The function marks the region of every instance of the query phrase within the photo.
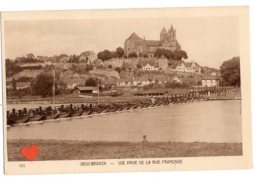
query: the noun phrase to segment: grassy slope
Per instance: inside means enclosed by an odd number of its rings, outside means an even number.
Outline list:
[[[173,157],[188,157],[211,156],[221,156],[242,155],[242,143],[207,143],[195,142],[191,143],[171,142],[155,142],[143,143],[139,142],[135,143],[127,142],[94,142],[72,141],[39,140],[9,140],[8,143],[8,159],[11,161],[18,161],[25,160],[20,153],[20,149],[24,146],[28,146],[32,144],[38,144],[40,152],[36,159],[37,160],[72,160],[95,159],[108,159],[131,158],[150,158]]]

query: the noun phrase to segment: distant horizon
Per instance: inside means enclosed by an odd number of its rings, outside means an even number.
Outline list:
[[[80,53],[87,51],[93,51],[97,54],[99,51],[108,50],[113,51],[118,47],[124,48],[124,41],[134,32],[140,37],[149,40],[159,40],[160,32],[164,26],[167,31],[172,24],[177,32],[177,38],[182,50],[186,51],[189,57],[186,61],[194,61],[198,63],[202,66],[206,66],[219,69],[220,65],[225,61],[235,57],[240,56],[239,51],[239,37],[238,18],[229,16],[227,17],[203,17],[181,18],[144,18],[136,19],[132,18],[126,19],[110,19],[66,20],[39,20],[5,21],[5,58],[15,59],[17,57],[21,57],[31,53],[37,56],[46,56],[51,57],[55,55],[65,54],[70,55],[80,55]]]

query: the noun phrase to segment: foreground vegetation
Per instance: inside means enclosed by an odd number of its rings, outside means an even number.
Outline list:
[[[22,161],[26,159],[21,156],[20,151],[22,147],[27,146],[34,144],[38,145],[39,149],[39,154],[36,158],[36,160],[73,160],[96,159],[109,159],[132,158],[152,158],[175,157],[190,157],[213,156],[229,156],[242,155],[242,143],[214,143],[194,142],[190,143],[176,142],[145,142],[147,143],[139,142],[97,142],[75,141],[67,141],[45,140],[8,140],[8,161]]]

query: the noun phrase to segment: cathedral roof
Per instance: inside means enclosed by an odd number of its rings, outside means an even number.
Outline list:
[[[159,46],[160,45],[160,41],[158,40],[145,40],[145,45],[148,46]]]
[[[173,32],[174,30],[172,25],[171,24],[170,32]]]
[[[165,28],[164,26],[162,30],[161,31],[161,35],[163,33],[167,33],[167,32]]]
[[[144,41],[142,40],[143,41],[139,40],[135,40],[134,44],[138,46],[140,46],[144,45]]]
[[[144,40],[138,36],[134,31],[127,40],[131,40],[129,39],[134,40]]]

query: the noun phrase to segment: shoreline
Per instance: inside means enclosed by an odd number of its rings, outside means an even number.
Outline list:
[[[7,125],[7,128],[18,126],[28,126],[30,125],[43,123],[48,122],[63,121],[76,119],[89,118],[97,116],[107,115],[114,114],[129,112],[132,112],[142,110],[156,109],[159,108],[170,107],[174,105],[179,105],[184,104],[186,103],[176,103],[178,104],[173,104],[158,106],[143,108],[133,109],[125,111],[119,111],[104,113],[93,114],[87,115],[77,116],[64,118],[54,119],[44,120],[40,121],[36,121],[25,123],[20,123],[11,125]],[[207,99],[209,100],[205,100],[193,102],[188,102],[190,103],[205,102],[214,101],[231,100],[242,100],[240,99]]]
[[[63,104],[78,104],[91,103],[95,104],[98,103],[98,97],[96,96],[89,96],[89,98],[84,98],[76,96],[57,96],[55,102],[56,100],[55,106],[57,106]],[[34,104],[37,105],[47,105],[45,106],[53,105],[52,103],[53,98],[51,97],[45,98],[41,98],[35,97],[37,98],[27,99],[15,99],[17,100],[11,99],[7,99],[7,106],[18,105]],[[128,102],[133,101],[147,99],[151,98],[153,96],[137,96],[131,95],[133,96],[119,96],[115,97],[109,96],[102,96],[100,100],[100,103],[124,102]],[[222,95],[211,94],[210,96],[204,95],[203,97],[210,99],[216,99],[214,98],[221,99],[228,99],[233,100],[231,99],[241,98],[241,93],[240,88],[232,88],[235,90],[231,93],[226,93],[225,95],[221,94]],[[156,96],[159,98],[166,97],[170,97],[176,94],[169,94],[165,96]],[[180,94],[189,94],[186,91],[188,90],[186,89],[182,91],[184,92],[182,93],[176,93],[177,95]]]
[[[98,159],[143,158],[155,158],[188,157],[199,157],[222,156],[236,156],[243,155],[242,148],[242,143],[220,143],[198,142],[128,142],[110,142],[100,141],[92,142],[88,141],[66,140],[40,140],[42,139],[35,140],[25,139],[21,140],[15,139],[7,140],[8,161],[26,161],[26,159],[21,156],[20,151],[22,147],[27,146],[34,144],[38,145],[39,149],[39,154],[36,158],[37,161],[52,160],[83,160]]]

